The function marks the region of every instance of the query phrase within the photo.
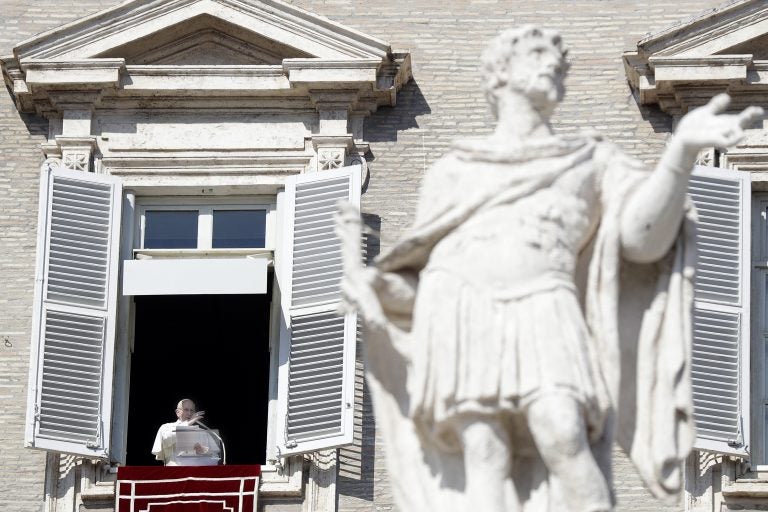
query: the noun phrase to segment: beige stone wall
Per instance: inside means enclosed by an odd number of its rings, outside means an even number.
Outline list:
[[[411,221],[418,185],[424,169],[446,151],[457,134],[485,133],[492,127],[479,86],[477,59],[485,42],[502,28],[523,23],[536,23],[561,30],[570,51],[573,66],[567,82],[568,96],[555,115],[555,129],[563,134],[591,126],[611,138],[625,150],[652,166],[661,149],[670,126],[668,117],[652,109],[639,109],[629,91],[620,58],[622,51],[633,49],[640,38],[720,4],[720,0],[645,0],[547,0],[413,0],[379,1],[355,0],[296,0],[289,2],[390,42],[394,49],[411,51],[415,79],[400,92],[397,108],[383,108],[366,122],[366,139],[372,143],[371,181],[363,202],[371,222],[381,228],[383,246],[390,244]],[[44,454],[22,448],[31,314],[37,199],[37,177],[41,154],[37,146],[44,138],[45,122],[17,114],[8,94],[0,93],[0,511],[42,511]],[[383,461],[384,447],[377,438],[368,400],[359,421],[359,444],[340,453],[339,511],[381,511],[394,509]],[[112,0],[0,0],[0,54],[9,54],[15,42],[119,2]],[[616,458],[616,484],[620,510],[680,510],[680,506],[665,507],[648,496],[625,459]]]
[[[38,177],[42,154],[38,147],[47,133],[47,121],[19,115],[5,87],[0,93],[0,510],[12,512],[40,512],[43,506],[45,453],[23,448],[34,270],[38,195]],[[50,1],[1,0],[0,8],[0,55],[8,55],[16,43],[34,35],[115,3],[111,1],[74,0]]]

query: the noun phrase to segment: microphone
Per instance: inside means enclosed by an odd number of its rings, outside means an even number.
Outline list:
[[[204,429],[209,432],[221,443],[222,449],[223,461],[223,465],[226,465],[226,451],[225,444],[222,438],[212,429],[206,425],[198,419],[195,423],[199,425]]]

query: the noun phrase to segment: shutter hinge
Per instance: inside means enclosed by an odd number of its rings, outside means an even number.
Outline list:
[[[285,447],[289,449],[297,447],[297,442],[294,440],[287,440],[285,444]]]

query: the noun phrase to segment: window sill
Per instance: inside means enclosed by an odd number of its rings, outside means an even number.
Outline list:
[[[109,500],[114,500],[116,494],[115,481],[103,481],[90,486],[87,488],[81,491],[81,499],[85,502],[91,502]]]
[[[739,478],[734,482],[724,485],[722,489],[722,493],[725,498],[764,498],[768,497],[768,479],[764,478]]]
[[[270,248],[246,248],[242,249],[133,249],[133,258],[138,260],[151,259],[168,259],[191,258],[221,258],[244,257],[260,257],[267,258],[271,264],[274,258],[274,249]]]
[[[277,466],[270,465],[263,465],[259,493],[259,497],[292,497],[301,496],[303,492],[303,456],[299,455],[286,459],[285,464],[280,471]]]

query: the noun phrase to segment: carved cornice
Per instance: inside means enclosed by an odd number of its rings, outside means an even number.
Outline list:
[[[744,44],[768,34],[768,3],[761,0],[742,0],[704,14],[639,41],[636,51],[625,53],[623,59],[627,78],[640,104],[658,104],[662,110],[673,115],[683,114],[692,108],[703,104],[716,93],[727,92],[733,97],[733,108],[749,104],[764,104],[768,98],[768,63],[757,59],[751,54],[746,53]]]
[[[125,176],[129,175],[148,176],[155,175],[180,176],[184,175],[199,176],[214,174],[219,177],[230,175],[287,175],[301,173],[310,162],[313,154],[275,154],[253,153],[233,154],[229,156],[213,155],[208,156],[168,154],[164,155],[155,153],[145,155],[104,157],[101,164],[112,174]]]
[[[275,0],[133,0],[18,44],[12,56],[1,58],[3,74],[21,112],[33,112],[53,120],[44,152],[70,167],[119,175],[138,187],[149,180],[187,180],[225,179],[231,185],[273,186],[286,176],[311,169],[340,167],[353,157],[364,161],[363,119],[382,105],[395,105],[397,91],[411,78],[411,65],[408,53],[392,53],[387,43]],[[228,53],[199,54],[197,60],[176,57],[200,41],[226,45]],[[98,135],[85,141],[65,140],[61,135]],[[273,130],[257,129],[276,120],[283,121]],[[234,129],[230,110],[245,129]],[[216,131],[214,138],[205,133],[207,123]],[[219,65],[215,55],[224,55],[227,63]],[[186,114],[196,117],[187,125]],[[198,62],[186,66],[178,62]]]
[[[740,0],[705,12],[647,37],[638,42],[638,50],[641,55],[686,55],[691,56],[711,55],[722,52],[736,45],[754,38],[768,31],[768,4],[763,0]]]
[[[369,59],[349,62],[327,61],[320,59],[302,59],[298,62],[286,59],[282,66],[126,66],[121,59],[94,59],[63,62],[51,61],[27,61],[19,67],[12,66],[4,67],[5,80],[15,96],[17,107],[21,112],[33,112],[44,115],[52,109],[61,113],[60,98],[66,95],[69,103],[89,104],[93,107],[103,100],[110,101],[114,98],[143,97],[158,101],[169,100],[184,101],[199,97],[262,97],[304,98],[317,106],[321,103],[334,108],[372,112],[380,105],[392,105],[403,79],[387,81],[392,84],[383,89],[378,89],[377,63]]]
[[[408,54],[393,54],[387,43],[350,28],[276,0],[134,0],[55,29],[18,44],[13,55],[1,58],[4,80],[12,91],[20,111],[45,115],[58,106],[49,98],[53,91],[97,91],[101,99],[129,96],[170,99],[183,102],[187,98],[206,96],[256,97],[265,95],[309,98],[309,90],[357,90],[360,94],[345,107],[354,110],[357,98],[373,99],[378,105],[393,105],[396,93],[412,76]],[[161,63],[200,41],[226,45],[234,62],[240,51],[244,65],[170,65]],[[126,59],[143,65],[126,64]]]

